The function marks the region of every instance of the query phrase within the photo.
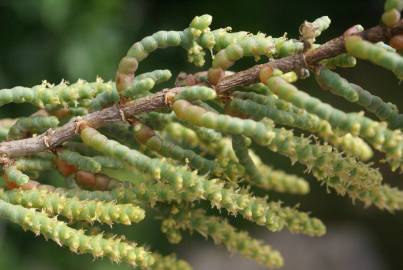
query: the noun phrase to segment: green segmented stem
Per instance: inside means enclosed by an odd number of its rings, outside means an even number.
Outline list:
[[[403,153],[403,138],[401,132],[397,130],[393,131],[387,128],[385,124],[379,123],[359,114],[353,113],[346,113],[340,110],[334,108],[328,104],[322,102],[318,99],[310,96],[305,92],[301,91],[281,78],[277,77],[272,77],[266,82],[270,89],[281,98],[286,100],[292,103],[296,106],[304,109],[311,113],[315,114],[331,123],[332,127],[341,131],[349,132],[354,135],[358,135],[367,140],[373,146],[377,149],[386,153],[386,159],[390,164],[392,169],[398,169],[403,170],[403,163],[402,159]]]
[[[304,179],[300,177],[286,173],[280,170],[273,169],[273,168],[263,163],[258,156],[254,154],[252,150],[249,150],[249,153],[253,162],[259,170],[262,176],[261,182],[251,183],[261,188],[278,192],[283,192],[293,194],[305,194],[309,193],[310,189],[309,183]]]
[[[201,100],[196,100],[191,102],[194,103],[194,104],[202,107],[206,109],[211,111],[218,112],[219,109],[223,108],[223,107],[219,102],[218,100],[203,101]],[[217,106],[219,108],[214,108],[213,106]],[[212,103],[210,104],[206,103],[208,102]],[[213,104],[215,105],[212,105]]]
[[[133,140],[133,136],[132,132],[131,127],[129,124],[122,122],[118,122],[120,123],[112,123],[101,128],[102,132],[107,136],[133,148],[137,149],[139,147],[138,146],[137,142]]]
[[[322,69],[317,79],[320,85],[326,89],[337,95],[339,95],[351,102],[356,103],[364,108],[368,111],[374,114],[381,120],[386,120],[391,128],[397,128],[403,126],[403,115],[399,113],[397,106],[391,103],[386,103],[379,97],[372,94],[356,84],[350,83],[348,81],[336,74],[331,71]],[[348,88],[348,94],[346,95],[342,93],[346,93]],[[335,84],[334,81],[339,81],[339,83]]]
[[[185,126],[188,127],[195,132],[198,138],[203,141],[206,142],[212,143],[220,141],[223,137],[222,134],[212,129],[201,127],[189,124],[190,123],[185,123]]]
[[[318,18],[313,22],[312,23],[315,27],[316,36],[319,36],[321,33],[322,32],[329,28],[331,21],[329,17],[327,16],[323,16]]]
[[[35,153],[31,156],[34,158],[37,158],[47,160],[52,160],[54,159],[54,155],[49,151],[45,151],[41,152]]]
[[[180,124],[178,123],[172,122],[167,124],[164,128],[163,132],[167,134],[171,138],[180,144],[184,145],[188,145],[191,147],[195,147],[199,144],[199,140],[197,135],[195,131]]]
[[[304,110],[296,108],[289,104],[291,106],[286,107],[283,101],[271,96],[264,96],[253,93],[245,93],[239,92],[234,95],[236,96],[243,97],[248,97],[252,100],[247,100],[233,99],[228,105],[229,108],[238,112],[251,116],[256,120],[260,120],[266,117],[270,118],[277,124],[299,128],[299,129],[311,132],[316,133],[325,140],[349,154],[356,156],[363,160],[369,160],[373,155],[373,151],[361,138],[352,136],[350,133],[342,136],[334,133],[331,126],[328,121],[321,119],[317,116],[309,113]],[[276,104],[277,106],[284,109],[277,109]]]
[[[152,150],[162,155],[162,156],[171,158],[180,161],[184,164],[190,163],[189,164],[191,168],[197,170],[199,174],[204,174],[213,172],[216,168],[215,162],[202,157],[193,151],[191,150],[185,149],[175,144],[168,141],[164,140],[157,134],[153,130],[141,123],[134,123],[134,134],[137,141],[145,145]]]
[[[164,113],[156,112],[152,111],[154,112],[150,112],[143,114],[139,115],[138,118],[143,122],[150,126],[150,127],[154,129],[161,130],[167,125],[174,122],[176,116],[172,113]]]
[[[338,56],[321,61],[321,62],[326,68],[333,69],[337,67],[348,68],[355,67],[357,62],[356,58],[348,54],[340,54]]]
[[[368,206],[373,204],[381,209],[385,209],[391,212],[403,209],[403,191],[396,188],[391,187],[387,185],[383,185],[376,189],[371,189],[363,192],[359,195],[361,200]]]
[[[194,151],[184,148],[161,137],[154,133],[154,135],[148,131],[144,130],[137,135],[138,140],[145,140],[145,138],[150,138],[147,142],[143,142],[151,149],[157,152],[163,156],[172,158],[178,160],[192,168],[197,170],[199,174],[205,174],[207,173],[211,176],[220,177],[226,179],[230,179],[235,181],[239,180],[239,177],[243,177],[243,167],[229,159],[229,155],[222,159],[219,158],[214,161],[203,157]],[[206,153],[205,144],[207,143],[211,145],[219,142],[222,138],[221,134],[210,129],[202,128],[192,125],[193,130],[197,130],[196,139],[198,143],[194,146],[203,153]],[[180,144],[182,139],[175,137],[172,139]],[[185,146],[189,144],[184,141]]]
[[[141,41],[134,43],[128,51],[126,56],[120,61],[116,77],[116,87],[118,92],[122,92],[130,86],[134,78],[134,74],[138,67],[139,62],[143,61],[151,53],[157,49],[161,48],[181,46],[188,50],[188,57],[189,61],[194,63],[197,65],[204,65],[204,52],[202,52],[202,47],[196,43],[195,38],[199,37],[204,31],[209,31],[208,27],[211,23],[212,17],[209,15],[204,15],[195,17],[188,28],[183,31],[159,31],[150,36],[145,37]],[[205,27],[203,29],[199,27]]]
[[[203,154],[209,154],[216,157],[217,160],[234,160],[234,154],[229,143],[228,147],[228,140],[223,139],[222,134],[214,130],[200,127],[186,123],[181,123],[171,122],[164,127],[163,134],[174,142],[184,146],[188,148],[195,148],[200,149]]]
[[[42,185],[38,188],[45,188],[68,197],[76,197],[82,200],[112,201],[116,201],[120,203],[134,203],[137,205],[144,205],[145,207],[152,206],[159,202],[167,203],[193,201],[198,200],[196,193],[189,192],[187,193],[183,191],[179,193],[165,184],[157,182],[147,181],[140,181],[137,179],[129,179],[120,175],[119,180],[129,182],[130,180],[130,185],[124,185],[123,183],[117,187],[107,191],[89,191],[75,188],[71,189],[48,187],[42,187]],[[133,174],[133,170],[129,170],[132,175],[128,177],[134,178]]]
[[[92,156],[99,155],[99,152],[96,151],[92,148],[88,146],[81,142],[71,141],[69,141],[62,144],[63,148],[74,152],[77,152],[85,156]]]
[[[172,75],[169,70],[154,70],[154,71],[141,74],[136,77],[135,78],[130,86],[126,90],[123,95],[129,97],[139,96],[147,92],[152,89],[154,85],[164,82],[170,79]],[[89,107],[90,107],[92,111],[100,110],[108,105],[116,103],[120,100],[119,94],[114,86],[113,86],[98,94],[95,98],[91,100]]]
[[[280,253],[272,248],[272,247],[252,238],[247,232],[239,231],[224,219],[218,217],[207,215],[203,209],[181,209],[178,213],[169,217],[162,222],[162,231],[167,234],[169,239],[170,234],[174,233],[174,241],[175,239],[175,233],[179,233],[178,230],[187,230],[191,232],[195,231],[207,238],[212,238],[216,244],[222,244],[231,252],[236,252],[249,259],[251,259],[268,268],[280,268],[283,264],[283,259]]]
[[[18,186],[26,184],[29,180],[29,176],[28,176],[19,170],[16,166],[12,165],[8,166],[4,169],[4,171],[6,176],[8,180],[9,181],[14,183]]]
[[[197,126],[185,121],[183,121],[175,117],[174,116],[174,120],[178,121],[179,123],[172,122],[174,123],[172,124],[179,124],[185,126],[182,128],[186,128],[191,131],[195,133],[197,142],[199,142],[199,146],[201,142],[202,141],[208,143],[214,143],[220,141],[223,137],[221,133],[216,131],[213,129]],[[173,139],[175,140],[178,138],[174,137]],[[174,126],[177,127],[177,125]]]
[[[127,53],[127,55],[120,61],[118,69],[116,76],[116,87],[119,92],[121,92],[130,86],[134,78],[134,74],[138,67],[139,62],[147,58],[149,54],[159,48],[164,48],[170,46],[180,46],[184,37],[183,31],[159,31],[154,34],[150,36],[144,37],[141,41],[134,43]]]
[[[203,33],[200,38],[199,42],[202,47],[212,49],[215,51],[219,51],[226,48],[227,47],[231,44],[235,43],[244,38],[248,36],[248,32],[243,31],[237,32],[228,32],[232,29],[230,28],[222,28]]]
[[[87,127],[82,130],[80,134],[83,142],[98,151],[108,156],[114,157],[120,159],[137,168],[142,171],[151,175],[157,179],[161,179],[161,170],[158,165],[157,161],[150,158],[135,150],[129,148],[121,144],[116,141],[110,140],[106,137],[94,129],[89,127]]]
[[[54,86],[44,82],[43,84],[35,86],[31,88],[18,86],[10,89],[4,89],[0,90],[0,106],[10,103],[30,103],[43,109],[47,105],[63,105],[75,107],[80,100],[89,99],[106,90],[113,86],[112,82],[104,83],[100,78],[95,82],[89,83],[79,79],[75,84],[68,85],[64,82]]]
[[[15,123],[10,129],[8,135],[8,139],[20,139],[26,137],[27,135],[40,133],[44,132],[49,129],[57,127],[60,121],[56,117],[52,116],[32,116],[30,117],[22,117],[18,119]]]
[[[139,207],[131,204],[117,204],[113,202],[105,202],[89,200],[84,201],[73,197],[72,198],[68,198],[60,194],[44,190],[33,189],[29,190],[24,190],[0,191],[0,198],[3,200],[13,204],[18,204],[25,207],[41,209],[49,215],[53,216],[62,215],[72,221],[83,221],[92,222],[96,221],[107,224],[118,223],[128,225],[132,223],[137,223],[144,219],[145,215],[145,211]]]
[[[158,202],[183,202],[182,196],[175,196],[176,192],[162,183],[154,183],[150,181],[131,181],[130,185],[126,185],[122,183],[116,187],[107,191],[101,191],[99,190],[91,191],[74,188],[67,189],[63,188],[56,188],[52,186],[40,185],[39,184],[38,189],[50,190],[51,192],[60,194],[67,197],[75,197],[81,200],[111,201],[116,201],[124,204],[129,203],[133,203],[137,205],[154,206]],[[128,181],[128,179],[120,177],[120,181]],[[133,173],[132,169],[129,173]]]
[[[291,39],[287,39],[283,37],[275,39],[275,44],[276,52],[275,56],[278,57],[284,57],[298,53],[302,52],[304,47],[303,43],[298,40]]]
[[[143,95],[149,91],[155,86],[155,82],[153,79],[149,78],[145,78],[141,80],[136,80],[127,88],[122,92],[123,96],[128,97],[134,98]]]
[[[76,198],[80,200],[108,201],[116,201],[119,203],[137,203],[136,198],[129,198],[132,200],[123,201],[117,194],[121,189],[119,188],[112,189],[111,191],[91,191],[85,190],[78,188],[66,188],[50,186],[51,185],[38,184],[36,188],[39,190],[43,190],[48,191],[52,193],[56,193],[62,196]],[[128,191],[130,189],[123,189]]]
[[[299,31],[302,36],[303,40],[304,40],[309,43],[312,44],[314,43],[316,38],[324,31],[329,28],[331,21],[329,17],[328,16],[325,16],[318,18],[312,22],[305,21],[301,26]]]
[[[262,143],[269,142],[272,138],[273,134],[269,131],[268,131],[263,123],[257,122],[250,119],[246,120],[212,112],[198,106],[193,105],[187,101],[183,100],[177,100],[173,105],[173,109],[177,117],[182,120],[187,121],[193,124],[204,127],[214,129],[221,132],[236,135],[243,134],[254,139],[254,140]]]
[[[176,140],[179,135],[179,131],[184,132],[183,135],[189,136],[188,140],[190,144],[197,144],[196,141],[202,140],[208,142],[216,142],[222,139],[222,134],[212,129],[196,126],[189,123],[181,120],[176,117],[175,114],[149,113],[146,115],[151,116],[150,119],[147,119],[147,123],[158,128],[164,127],[168,133],[172,133],[171,137]],[[207,110],[211,110],[210,106]],[[192,140],[195,143],[191,143]],[[175,130],[177,127],[178,131]],[[197,103],[196,101],[192,103]],[[199,137],[199,139],[196,138]]]
[[[126,164],[120,160],[109,156],[93,156],[91,158],[100,164],[102,168],[123,169],[122,168],[128,167],[127,166],[127,164]]]
[[[268,203],[262,199],[254,197],[248,194],[241,194],[230,188],[224,188],[222,184],[217,184],[217,181],[207,179],[180,167],[174,166],[156,159],[152,159],[134,150],[128,148],[114,141],[108,139],[94,129],[86,126],[81,132],[81,136],[83,141],[97,150],[105,154],[124,160],[141,172],[147,173],[152,175],[157,179],[162,178],[173,189],[177,192],[181,191],[185,194],[190,192],[190,198],[196,200],[204,198],[210,201],[213,206],[225,208],[231,213],[240,213],[245,219],[253,221],[260,225],[265,225],[268,229],[276,231],[287,225],[294,232],[304,233],[310,235],[322,235],[325,230],[324,225],[317,219],[311,218],[306,214],[291,208],[281,208],[279,203]]]
[[[93,111],[99,110],[111,104],[117,103],[119,100],[119,94],[116,90],[115,88],[110,88],[98,94],[95,98],[91,100],[91,102],[89,106],[92,112]]]
[[[147,124],[155,129],[163,129],[169,134],[171,138],[177,142],[194,147],[200,144],[200,140],[207,142],[216,142],[222,139],[222,134],[214,130],[193,125],[187,122],[182,121],[176,118],[174,114],[168,114],[152,112],[147,114],[145,119],[144,119]],[[213,108],[208,107],[210,111]]]
[[[239,90],[241,91],[235,91],[236,93],[243,92],[253,92],[262,95],[268,95],[272,96],[274,95],[266,85],[262,83],[257,83],[246,86],[240,87]]]
[[[51,239],[61,246],[67,246],[72,252],[79,253],[87,253],[97,257],[108,257],[113,261],[118,262],[122,261],[131,265],[146,269],[154,263],[154,259],[151,254],[144,249],[133,244],[129,244],[119,239],[105,238],[100,234],[94,236],[86,235],[83,230],[77,230],[70,227],[65,223],[54,218],[50,218],[45,214],[31,209],[27,209],[21,206],[8,203],[4,201],[0,200],[0,216],[8,220],[21,226],[23,229],[31,231],[38,235],[41,234],[47,239]]]
[[[16,160],[15,164],[14,164],[17,169],[23,171],[28,171],[26,172],[33,171],[41,171],[48,170],[53,168],[53,162],[50,160],[43,159],[37,158],[23,158]]]
[[[357,93],[359,97],[357,104],[363,107],[368,111],[372,113],[376,116],[381,120],[387,121],[390,128],[394,129],[403,128],[403,114],[400,114],[397,108],[397,106],[389,102],[385,102],[379,97],[372,94],[368,91],[357,85],[351,83],[351,85]]]
[[[91,172],[94,173],[100,172],[102,167],[97,161],[90,157],[84,156],[76,152],[75,152],[68,150],[62,150],[58,151],[58,157],[63,160],[67,162],[68,164],[75,165],[78,169]]]
[[[175,96],[175,100],[177,100],[184,99],[189,101],[204,100],[208,100],[215,99],[216,97],[216,91],[208,87],[202,86],[186,86],[188,87],[183,87],[183,89]]]
[[[303,124],[299,124],[300,128],[303,129],[302,125],[307,125],[307,130],[310,130],[314,132],[318,132],[322,130],[326,134],[331,134],[332,132],[331,127],[327,127],[328,124],[322,119],[315,115],[307,112],[307,111],[298,107],[287,101],[280,99],[267,88],[259,85],[259,91],[263,94],[259,94],[252,92],[241,92],[237,91],[232,94],[235,97],[234,102],[229,103],[229,109],[239,109],[244,113],[254,115],[253,108],[257,102],[257,105],[264,105],[270,109],[267,113],[263,114],[262,117],[266,116],[282,125],[285,125],[293,119],[299,117],[303,118]],[[249,91],[249,88],[245,89]]]
[[[399,80],[403,80],[403,57],[397,53],[385,50],[384,48],[377,46],[357,36],[350,36],[345,38],[345,47],[348,53],[355,57],[369,61],[393,72]]]
[[[153,80],[155,84],[159,84],[168,81],[172,76],[172,74],[170,70],[166,69],[162,70],[156,70],[137,75],[134,79],[134,81],[142,80],[148,78]]]
[[[275,44],[271,36],[267,37],[263,34],[259,34],[255,36],[246,36],[232,43],[223,49],[218,52],[214,57],[212,64],[212,68],[221,68],[225,70],[232,66],[234,63],[244,57],[250,56],[254,56],[257,61],[261,56],[265,56],[270,57],[275,53]]]
[[[250,178],[250,182],[256,183],[263,182],[262,178],[263,178],[259,170],[254,163],[249,154],[247,145],[243,136],[241,135],[233,135],[232,138],[232,147],[237,158],[241,165],[243,165],[245,168],[247,178]]]
[[[248,148],[244,138],[240,135],[234,135],[232,138],[232,145],[235,153],[240,163],[245,167],[247,179],[251,184],[267,190],[273,190],[279,192],[286,192],[296,194],[305,194],[309,192],[309,184],[303,179],[296,176],[287,174],[281,171],[277,171],[262,163],[260,159],[255,155],[252,156]]]
[[[358,94],[348,81],[336,73],[330,70],[325,68],[321,68],[317,73],[316,79],[318,83],[324,90],[328,90],[333,94],[340,96],[350,102],[356,102],[360,99]]]
[[[198,141],[209,142],[207,143],[212,143],[220,141],[223,137],[221,133],[209,128],[206,128],[194,125],[188,122],[180,120],[175,117],[175,121],[176,120],[181,124],[183,124],[185,128],[189,128],[190,130],[194,131],[196,136],[198,137]]]

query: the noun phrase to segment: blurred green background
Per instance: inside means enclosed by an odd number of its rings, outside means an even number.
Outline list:
[[[45,79],[55,84],[64,79],[72,82],[80,78],[93,81],[98,75],[107,80],[113,79],[118,61],[134,41],[159,30],[184,29],[194,16],[206,13],[213,15],[213,28],[231,26],[234,30],[259,31],[278,37],[286,31],[290,37],[297,37],[299,25],[305,20],[311,20],[327,14],[332,20],[331,28],[320,37],[319,42],[337,36],[350,26],[359,23],[366,27],[377,25],[383,10],[383,0],[293,1],[288,0],[244,1],[213,0],[193,1],[90,0],[86,1],[72,0],[0,0],[0,89],[20,85],[29,86],[41,83]],[[311,177],[306,177],[311,181],[312,191],[307,197],[272,194],[272,198],[280,198],[290,205],[298,203],[303,210],[310,211],[329,225],[329,236],[319,239],[311,239],[282,233],[279,237],[273,236],[254,226],[235,220],[237,224],[270,241],[284,253],[286,258],[286,269],[322,269],[320,265],[332,269],[362,269],[366,265],[371,266],[364,269],[403,269],[403,213],[390,214],[372,208],[366,209],[360,204],[353,205],[350,199],[330,194]],[[90,256],[76,256],[52,242],[47,242],[6,223],[0,223],[0,269],[129,269],[103,260],[94,261]],[[129,228],[114,226],[114,232],[124,232],[129,238],[166,253],[173,250],[195,262],[195,269],[205,269],[206,261],[194,259],[194,255],[205,251],[198,247],[206,245],[198,236],[195,241],[185,240],[185,250],[170,246],[159,231],[159,223],[151,220]],[[403,108],[402,87],[391,73],[365,63],[359,63],[356,69],[339,71],[350,80]],[[184,50],[176,49],[159,50],[140,65],[140,72],[161,68],[170,68],[175,76],[180,70],[190,72],[198,70],[187,63]],[[300,83],[302,88],[344,110],[353,111],[359,109],[338,98],[323,92],[310,79]],[[282,169],[302,175],[302,167],[292,166],[287,160],[266,152],[260,151],[265,160]],[[11,105],[2,108],[0,116],[26,115],[32,111],[31,107]],[[388,171],[384,166],[380,165],[388,183],[402,187],[403,177]],[[223,261],[222,267],[209,269],[229,269],[231,258],[226,254],[218,259]],[[241,70],[254,62],[247,60],[234,67]],[[345,248],[356,240],[363,245],[350,249]],[[327,249],[329,254],[324,255],[317,251]],[[211,251],[217,248],[209,241]],[[360,256],[353,254],[361,249]]]

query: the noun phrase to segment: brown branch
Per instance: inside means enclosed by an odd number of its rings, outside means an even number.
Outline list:
[[[260,69],[265,66],[270,66],[286,72],[300,69],[302,67],[313,66],[318,62],[324,59],[333,57],[345,52],[344,43],[344,37],[340,36],[327,42],[318,48],[307,52],[303,55],[301,54],[289,56],[263,64],[256,65],[246,70],[238,72],[223,78],[215,88],[218,94],[227,95],[230,90],[237,86],[248,85],[257,82]],[[127,103],[120,107],[116,105],[89,114],[79,119],[91,127],[98,128],[112,122],[122,121],[122,112],[125,117],[129,117],[141,113],[159,110],[168,107],[166,100],[166,94],[173,95],[181,91],[181,86],[169,89],[165,89],[152,95]],[[77,126],[77,120],[68,123],[63,126],[35,137],[26,139],[4,142],[0,143],[0,155],[5,155],[9,157],[13,157],[26,155],[52,149],[70,139],[76,134]],[[396,26],[390,29],[380,26],[376,26],[358,34],[363,38],[371,42],[388,41],[392,36],[403,33],[403,19]]]
[[[113,122],[122,121],[122,112],[125,117],[127,117],[141,113],[153,111],[168,107],[165,101],[165,97],[168,92],[174,94],[180,91],[180,87],[175,88],[166,89],[155,94],[133,101],[127,103],[122,106],[115,105],[96,112],[91,113],[79,118],[51,131],[49,131],[35,137],[20,140],[8,141],[0,143],[0,155],[5,155],[9,157],[23,156],[55,148],[55,147],[72,138],[77,132],[77,122],[85,122],[86,125],[94,128],[98,128]]]

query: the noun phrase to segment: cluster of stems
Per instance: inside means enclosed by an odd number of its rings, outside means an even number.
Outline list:
[[[161,229],[172,243],[180,243],[183,231],[196,232],[268,268],[277,268],[283,266],[283,258],[278,251],[234,227],[222,216],[209,215],[197,202],[206,200],[212,208],[225,209],[221,214],[239,215],[246,220],[275,232],[283,229],[311,236],[322,236],[327,231],[322,221],[299,209],[271,199],[271,192],[305,195],[309,193],[310,185],[304,178],[275,168],[266,162],[266,158],[256,154],[258,148],[289,158],[291,164],[299,163],[322,184],[339,194],[391,212],[403,210],[403,192],[384,183],[382,175],[373,164],[375,153],[381,151],[392,170],[403,171],[403,116],[397,107],[337,74],[337,68],[353,68],[357,61],[365,60],[391,71],[399,80],[403,80],[403,22],[400,17],[403,6],[402,0],[387,0],[380,26],[365,30],[360,26],[351,27],[343,35],[323,44],[317,43],[321,33],[331,26],[327,15],[301,25],[299,39],[277,38],[261,33],[235,32],[228,28],[211,29],[212,19],[210,15],[196,16],[183,31],[159,31],[134,43],[119,63],[114,82],[98,79],[94,82],[79,80],[75,83],[52,85],[46,82],[32,87],[17,87],[0,90],[0,106],[11,103],[29,103],[39,110],[30,116],[0,120],[0,156],[3,185],[0,189],[0,217],[68,248],[73,252],[91,254],[95,257],[108,257],[115,262],[124,262],[141,269],[191,269],[190,265],[174,256],[164,256],[137,245],[123,236],[110,238],[102,233],[91,235],[70,225],[76,223],[131,224],[147,219],[163,219]],[[206,55],[213,55],[211,66],[195,74],[179,74],[172,88],[161,89],[159,84],[170,80],[173,75],[168,69],[159,69],[136,75],[138,67],[153,51],[168,47],[182,47],[187,53],[188,61],[199,67],[205,66]],[[313,74],[319,87],[360,107],[367,112],[346,113],[297,88],[295,81],[306,78]],[[238,72],[227,71],[237,62],[246,57],[268,58],[269,62]],[[66,179],[67,187],[41,184],[42,172],[55,171]],[[255,190],[266,192],[266,196],[256,196]]]

